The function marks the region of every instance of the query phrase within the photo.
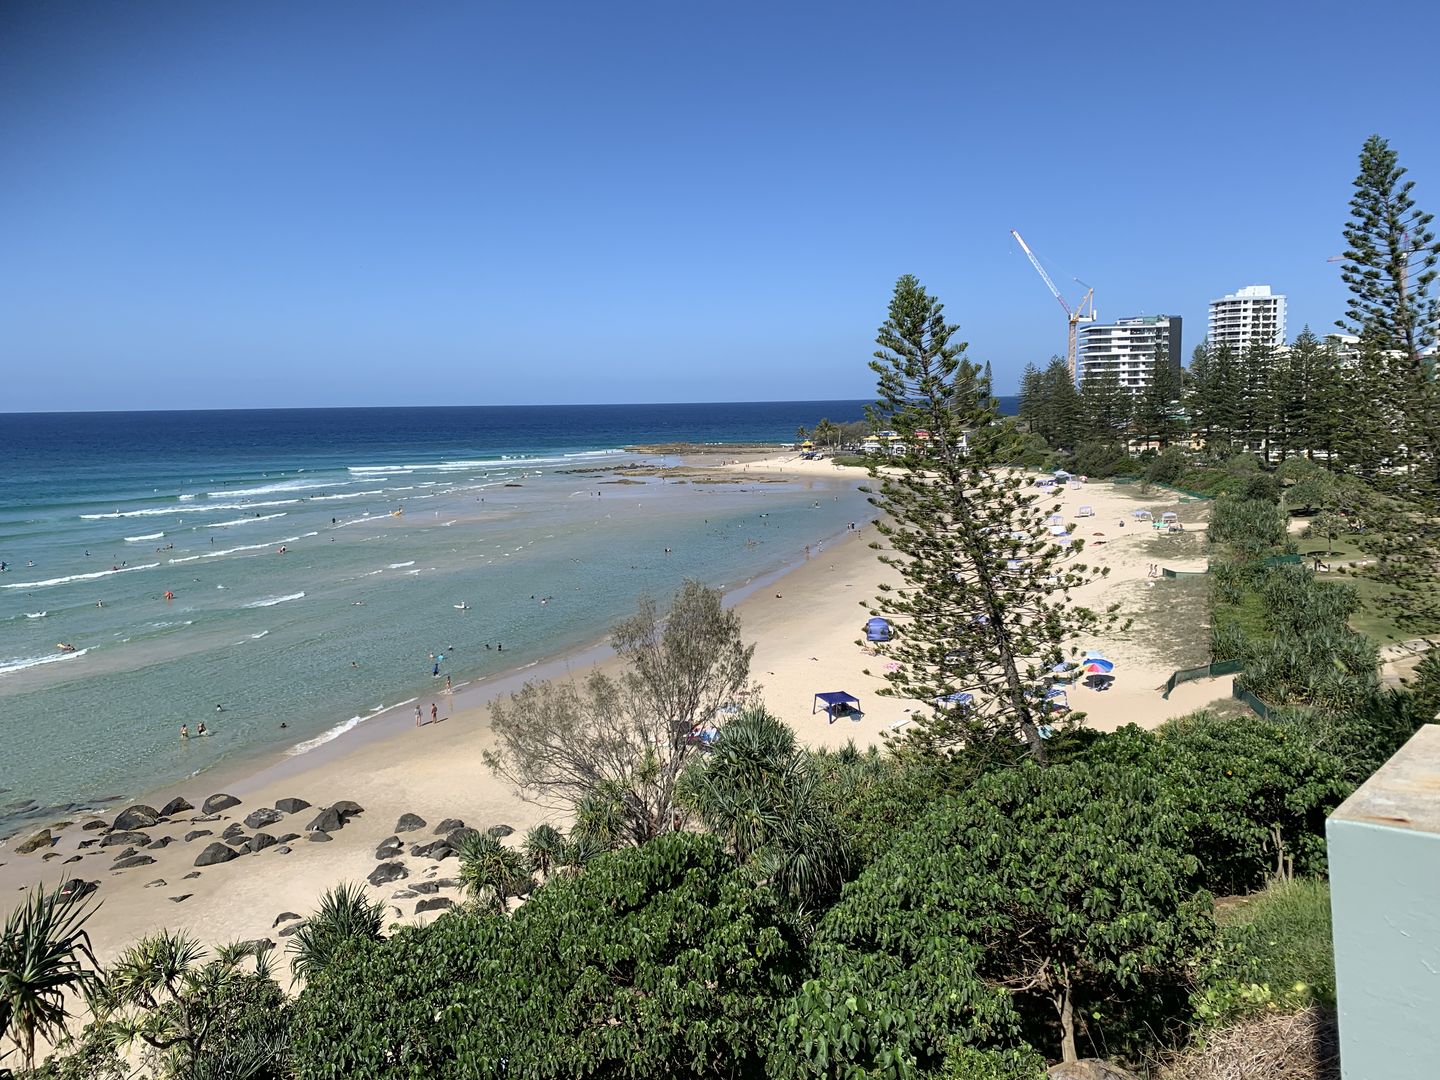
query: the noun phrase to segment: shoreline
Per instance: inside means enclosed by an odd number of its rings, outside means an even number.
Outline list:
[[[139,797],[157,807],[177,792],[195,806],[147,829],[130,848],[100,846],[101,831],[79,817],[56,833],[53,846],[27,855],[0,849],[0,889],[12,894],[39,881],[52,886],[64,875],[100,883],[95,897],[104,902],[89,929],[103,960],[160,926],[190,933],[209,947],[224,941],[268,938],[279,945],[328,888],[342,881],[371,881],[370,895],[386,904],[387,923],[425,922],[460,899],[454,857],[433,858],[416,850],[444,835],[438,824],[457,818],[472,827],[514,830],[507,844],[518,844],[525,830],[545,820],[565,828],[565,814],[525,799],[483,765],[482,754],[494,745],[487,704],[531,678],[580,677],[616,662],[604,640],[461,686],[451,700],[440,696],[442,722],[415,728],[402,705],[369,719],[310,751],[212,769]],[[813,749],[879,745],[903,729],[921,703],[878,695],[885,683],[876,661],[860,647],[866,602],[876,599],[878,584],[895,579],[869,546],[877,534],[869,524],[819,543],[808,559],[792,558],[725,590],[725,599],[741,616],[743,640],[756,646],[750,675],[768,709],[795,730],[800,743]],[[1150,626],[1106,644],[1117,663],[1117,687],[1102,694],[1075,686],[1070,703],[1098,731],[1134,722],[1150,727],[1228,694],[1209,679],[1183,684],[1164,702],[1155,689],[1175,667]],[[1143,502],[1111,485],[1095,484],[1068,502],[1094,502],[1107,545],[1085,551],[1085,561],[1111,567],[1111,576],[1086,586],[1080,602],[1112,598],[1150,606],[1162,624],[1186,620],[1184,582],[1147,580],[1146,564],[1158,544],[1180,556],[1182,547],[1139,529],[1114,530],[1116,519]],[[863,476],[863,469],[838,470],[831,462],[768,458],[721,465],[734,471]],[[275,843],[238,856],[222,850],[228,862],[196,867],[195,859],[226,832],[248,836],[258,829],[275,836]],[[864,715],[830,723],[812,707],[815,693],[842,689],[861,698]],[[321,809],[351,799],[365,811],[312,843],[304,830]],[[273,823],[240,824],[251,813],[295,797],[307,805]],[[205,798],[222,791],[241,801],[213,816],[202,813]],[[427,826],[409,834],[396,831],[403,814],[419,814]],[[397,853],[381,856],[380,844],[394,834],[404,841]],[[105,804],[103,826],[127,804]],[[112,866],[112,856],[133,850],[125,868]],[[1191,506],[1186,523],[1204,513]],[[1197,553],[1192,535],[1182,546]]]

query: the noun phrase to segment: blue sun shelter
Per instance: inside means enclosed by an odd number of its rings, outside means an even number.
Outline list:
[[[837,717],[848,716],[858,722],[864,715],[857,697],[842,691],[816,693],[812,710],[812,715],[823,706],[829,721],[832,725]]]
[[[892,634],[890,624],[884,618],[874,617],[867,621],[865,628],[867,640],[871,642],[881,642],[890,641]]]

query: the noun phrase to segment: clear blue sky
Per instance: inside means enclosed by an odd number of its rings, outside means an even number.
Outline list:
[[[1421,205],[1440,211],[1440,122],[1413,43],[1434,42],[1440,23],[1434,4],[1415,2],[1365,10],[1337,3],[1063,4],[646,2],[520,3],[7,2],[0,20],[0,410],[841,398],[872,393],[866,362],[895,277],[912,271],[943,299],[976,358],[992,360],[1001,392],[1011,392],[1024,365],[1064,350],[1064,317],[1008,234],[1015,227],[1052,266],[1095,285],[1100,317],[1177,312],[1186,318],[1186,353],[1202,337],[1206,301],[1248,283],[1269,283],[1290,296],[1290,329],[1330,327],[1344,298],[1334,265],[1360,143],[1373,131],[1388,136],[1416,180]]]

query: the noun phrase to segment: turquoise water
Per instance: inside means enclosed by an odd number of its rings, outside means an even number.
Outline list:
[[[37,802],[23,817],[70,803],[149,790],[217,764],[264,752],[302,753],[418,695],[434,695],[448,674],[457,686],[593,642],[645,592],[663,597],[687,575],[727,587],[802,558],[804,547],[837,534],[870,511],[853,480],[698,485],[655,479],[621,486],[611,474],[575,472],[634,460],[617,446],[659,437],[655,422],[597,433],[572,419],[565,439],[529,439],[492,415],[472,418],[484,431],[460,432],[461,419],[429,416],[425,439],[408,440],[414,417],[374,416],[340,422],[328,411],[277,426],[260,414],[228,414],[221,446],[207,446],[205,433],[157,435],[158,416],[121,435],[92,417],[88,436],[80,422],[43,417],[49,435],[69,423],[70,459],[8,473],[0,487],[0,675],[0,734],[5,744],[0,803]],[[34,418],[0,417],[0,441],[30,447]],[[177,730],[203,721],[212,737],[181,742]],[[773,419],[767,437],[779,439],[795,428],[788,417]],[[460,413],[468,410],[363,410],[369,413]],[[746,438],[767,438],[738,419],[731,424]],[[799,403],[788,414],[813,419],[812,403]],[[683,407],[745,411],[779,406]]]

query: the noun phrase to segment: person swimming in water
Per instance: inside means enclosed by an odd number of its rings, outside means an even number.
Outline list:
[[[182,724],[180,731],[180,738],[187,741],[190,736],[188,725]]]
[[[202,720],[198,725],[196,733],[199,736],[204,736],[208,734],[205,723]]]

